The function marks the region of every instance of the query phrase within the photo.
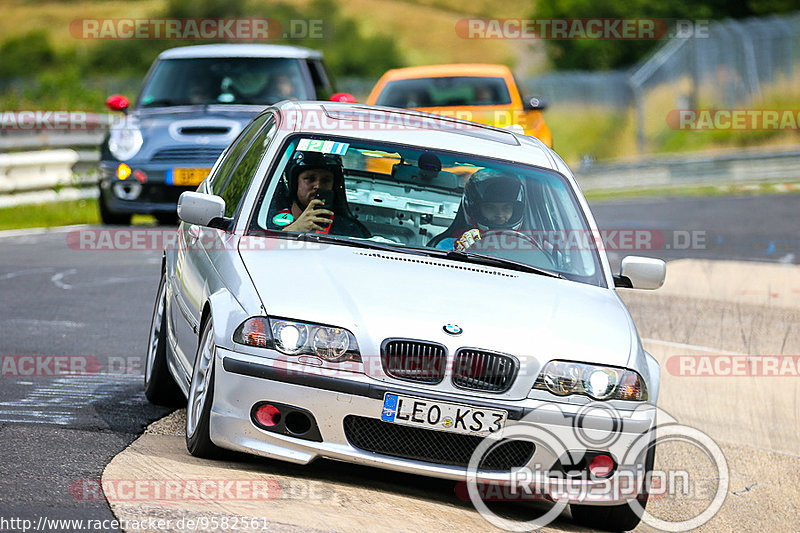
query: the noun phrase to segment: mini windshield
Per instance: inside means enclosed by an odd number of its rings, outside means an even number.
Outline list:
[[[188,58],[163,60],[159,61],[142,92],[138,102],[139,107],[155,107],[200,104],[245,104],[268,105],[284,99],[313,99],[302,79],[299,60],[282,58],[235,58]]]
[[[529,166],[455,153],[326,136],[300,134],[285,143],[276,168],[255,207],[250,229],[253,234],[285,232],[289,235],[318,234],[345,240],[350,245],[379,243],[401,251],[444,255],[453,250],[462,259],[498,258],[548,271],[571,280],[605,286],[595,239],[566,179],[557,172]],[[320,208],[333,215],[317,215]]]
[[[454,76],[447,77],[408,79],[389,82],[378,97],[376,104],[385,106],[407,108],[464,106],[469,105],[506,105],[511,103],[509,92],[505,80],[498,77],[476,77]]]

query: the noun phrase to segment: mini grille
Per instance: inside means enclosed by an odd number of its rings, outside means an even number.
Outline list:
[[[483,438],[478,436],[459,434],[400,425],[370,418],[348,415],[344,420],[345,435],[351,445],[362,450],[385,455],[439,464],[466,467],[472,454]],[[523,440],[502,440],[479,462],[479,469],[501,471],[524,466],[529,462],[535,450],[535,446],[532,442]]]
[[[460,349],[456,355],[453,372],[453,382],[455,386],[466,389],[499,393],[508,390],[511,386],[516,375],[518,366],[516,361],[510,356],[472,349]]]
[[[447,361],[445,348],[441,345],[427,342],[410,340],[389,340],[384,342],[381,351],[383,368],[386,374],[397,379],[429,384],[435,384],[441,382],[445,373]]]
[[[175,163],[214,163],[224,149],[207,147],[189,147],[187,148],[169,148],[160,150],[154,154],[150,161],[154,162]]]

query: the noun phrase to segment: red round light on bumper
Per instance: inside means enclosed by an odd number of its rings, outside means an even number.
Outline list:
[[[611,475],[614,469],[614,461],[609,455],[601,454],[594,457],[589,464],[589,470],[591,474],[597,477],[607,477]]]
[[[254,416],[257,422],[264,427],[274,427],[280,422],[281,418],[280,410],[271,404],[261,404],[256,410]]]

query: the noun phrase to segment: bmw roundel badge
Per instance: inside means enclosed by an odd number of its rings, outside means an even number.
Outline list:
[[[460,326],[453,324],[448,324],[444,326],[443,325],[443,329],[447,334],[452,335],[460,335],[463,331],[463,330]]]

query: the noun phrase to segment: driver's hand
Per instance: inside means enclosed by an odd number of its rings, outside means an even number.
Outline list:
[[[456,250],[463,251],[472,246],[477,241],[481,240],[480,230],[476,228],[467,231],[455,242],[454,247]]]
[[[290,224],[284,227],[282,231],[288,231],[304,233],[320,230],[325,230],[331,222],[331,218],[334,214],[333,211],[317,207],[325,204],[321,199],[312,199],[306,208],[296,220]]]

